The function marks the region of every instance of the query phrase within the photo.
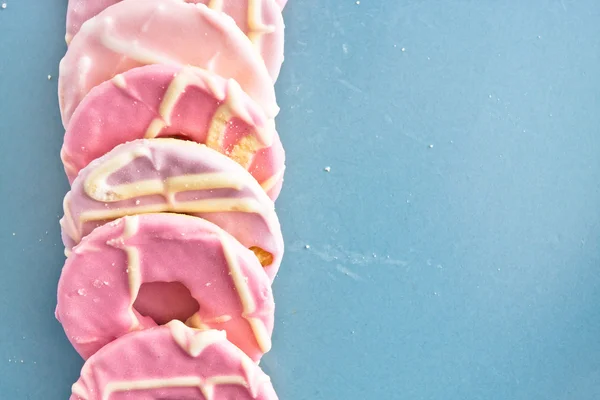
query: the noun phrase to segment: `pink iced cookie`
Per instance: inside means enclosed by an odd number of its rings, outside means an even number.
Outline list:
[[[283,9],[287,3],[288,0],[276,0],[281,9]]]
[[[230,157],[249,170],[268,193],[273,200],[277,198],[283,181],[285,154],[272,120],[268,120],[259,106],[245,94],[234,80],[226,80],[205,70],[193,67],[168,66],[157,64],[132,69],[92,89],[74,113],[66,132],[61,155],[70,183],[81,169],[119,144],[142,138],[181,136],[208,146]]]
[[[201,3],[217,11],[221,11],[232,17],[240,29],[247,35],[261,55],[272,77],[276,80],[283,61],[284,39],[284,24],[281,12],[282,5],[276,2],[281,0],[180,0],[189,3]],[[67,29],[66,40],[68,44],[79,30],[82,24],[105,9],[121,1],[122,0],[69,0],[67,16]]]
[[[163,212],[185,213],[209,220],[224,229],[256,254],[271,279],[275,277],[283,256],[283,241],[278,219],[272,202],[258,183],[245,169],[229,158],[203,145],[192,142],[173,139],[141,139],[118,146],[83,169],[75,180],[63,203],[65,215],[61,221],[65,246],[70,249],[95,228],[115,219],[128,215]]]
[[[225,330],[230,341],[255,360],[259,360],[263,354],[270,350],[274,316],[274,304],[269,279],[253,253],[217,226],[203,219],[179,214],[146,214],[125,217],[96,229],[74,248],[63,269],[58,287],[58,299],[56,314],[73,346],[83,358],[87,358],[110,342],[132,331],[146,329],[177,318],[196,328]]]
[[[232,78],[238,82],[244,91],[262,107],[268,118],[274,118],[278,112],[272,80],[262,60],[251,42],[226,14],[212,10],[201,4],[189,4],[179,0],[127,0],[113,5],[85,23],[80,31],[73,39],[60,65],[59,78],[59,99],[63,123],[66,128],[73,113],[86,94],[94,87],[118,74],[133,68],[149,64],[192,65],[206,69],[225,78]]]
[[[227,340],[224,332],[215,330],[199,331],[187,327],[179,321],[172,321],[168,325],[131,333],[109,344],[87,360],[82,369],[80,378],[72,387],[71,400],[132,400],[136,399],[187,400],[197,399],[212,400],[277,400],[277,396],[268,376],[242,352]]]

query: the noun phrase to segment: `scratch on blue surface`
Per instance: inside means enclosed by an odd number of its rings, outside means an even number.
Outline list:
[[[357,93],[363,93],[363,90],[354,85],[347,81],[343,79],[338,79],[338,82],[347,88]]]

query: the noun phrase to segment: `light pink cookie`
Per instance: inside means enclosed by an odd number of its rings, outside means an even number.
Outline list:
[[[179,0],[127,0],[113,5],[85,23],[80,31],[73,39],[60,65],[59,78],[59,99],[63,124],[67,127],[74,110],[92,88],[118,74],[133,68],[150,64],[191,65],[203,68],[223,77],[235,79],[246,93],[262,107],[269,119],[274,118],[278,112],[272,80],[261,58],[252,43],[226,14],[212,10],[201,4],[189,4]]]
[[[274,201],[278,197],[283,179],[285,154],[272,120],[268,120],[259,106],[245,94],[234,80],[226,80],[207,71],[193,67],[168,66],[157,64],[133,69],[118,75],[91,90],[74,113],[65,135],[61,156],[70,183],[81,169],[119,144],[142,138],[178,136],[205,144],[235,160],[254,176]]]
[[[86,359],[108,343],[132,331],[145,329],[179,318],[194,328],[225,330],[230,341],[256,361],[271,348],[271,335],[274,317],[274,304],[269,279],[253,253],[216,225],[200,218],[177,214],[147,214],[125,217],[96,229],[74,248],[63,269],[58,287],[57,319],[61,322],[67,336],[80,355]],[[142,293],[139,288],[148,283]]]
[[[240,165],[223,155],[203,145],[192,142],[173,139],[141,139],[118,146],[83,169],[73,183],[71,190],[65,197],[63,205],[65,214],[61,222],[64,243],[68,251],[95,228],[105,223],[127,215],[163,212],[185,213],[209,220],[222,228],[255,253],[271,279],[275,278],[283,253],[283,241],[279,224],[272,202],[254,178]]]
[[[274,0],[179,0],[188,3],[201,3],[216,11],[221,11],[232,17],[240,29],[246,34],[262,57],[274,81],[277,79],[283,61],[284,43],[284,23],[281,13],[281,6]],[[121,1],[122,0],[69,0],[67,15],[67,29],[66,40],[68,44],[79,30],[82,24],[105,9]]]
[[[281,9],[283,10],[283,9],[287,3],[288,0],[276,0]]]
[[[190,400],[194,399],[217,400],[277,400],[277,396],[267,375],[242,352],[227,340],[224,332],[215,330],[199,331],[187,327],[179,321],[172,321],[168,325],[131,333],[109,344],[87,360],[82,369],[80,378],[72,387],[71,400],[148,400],[153,399]]]

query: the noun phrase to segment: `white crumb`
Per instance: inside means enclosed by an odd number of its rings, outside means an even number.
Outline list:
[[[324,168],[325,173],[326,172],[330,172],[331,171],[331,167],[328,166]]]

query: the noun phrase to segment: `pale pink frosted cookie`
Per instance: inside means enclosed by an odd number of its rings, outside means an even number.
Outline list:
[[[68,338],[82,357],[86,359],[108,343],[132,331],[144,329],[178,319],[195,328],[225,330],[230,341],[256,361],[265,353],[270,350],[274,316],[274,303],[269,279],[254,254],[216,225],[200,218],[178,214],[146,214],[138,216],[129,216],[97,228],[74,248],[63,269],[58,287],[57,319],[61,322]]]
[[[178,321],[172,321],[168,325],[131,333],[107,345],[86,361],[82,369],[80,378],[72,387],[71,400],[149,400],[153,399],[168,400],[277,400],[277,396],[268,376],[242,352],[227,340],[224,332],[215,330],[199,331],[187,327]]]
[[[118,75],[91,90],[74,113],[65,135],[61,155],[70,183],[81,169],[119,144],[141,138],[180,136],[209,146],[235,160],[244,167],[257,179],[273,200],[277,199],[283,180],[285,154],[272,120],[268,120],[259,106],[245,94],[234,80],[226,80],[205,70],[193,67],[168,66],[158,64],[139,67]]]
[[[287,3],[288,0],[276,0],[281,9],[283,9]]]
[[[230,17],[223,13],[211,10],[202,4],[189,4],[179,0],[127,0],[113,5],[85,23],[72,41],[65,56],[60,64],[59,85],[59,99],[63,124],[67,127],[75,108],[92,88],[120,73],[136,67],[149,64],[192,65],[206,69],[226,78],[233,78],[239,83],[243,90],[263,108],[267,118],[274,118],[278,112],[272,80],[261,58],[249,40]]]
[[[61,221],[63,240],[68,251],[95,228],[115,219],[128,215],[163,212],[185,213],[209,220],[224,229],[256,254],[271,279],[275,277],[283,255],[283,241],[279,222],[272,202],[258,183],[245,169],[229,158],[203,145],[192,142],[173,139],[141,139],[118,146],[83,169],[75,180],[63,203],[65,215]]]
[[[274,81],[277,79],[283,61],[284,45],[284,23],[281,13],[282,4],[278,4],[276,0],[179,0],[188,3],[201,3],[217,11],[221,11],[232,17],[240,29],[246,34],[262,57]],[[122,0],[69,0],[67,16],[67,28],[66,40],[69,44],[85,21],[95,16],[106,8],[120,2]]]

